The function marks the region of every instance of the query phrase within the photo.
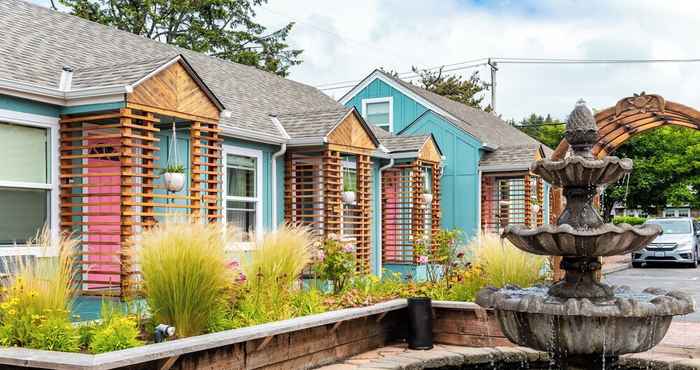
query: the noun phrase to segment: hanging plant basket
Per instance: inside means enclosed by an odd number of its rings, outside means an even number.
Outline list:
[[[431,193],[423,193],[423,199],[425,204],[427,205],[431,205],[433,200],[433,194]]]
[[[342,199],[345,204],[354,204],[356,201],[356,192],[354,191],[346,191],[342,192]]]
[[[184,166],[180,165],[175,165],[173,166],[168,166],[162,170],[163,182],[167,190],[171,192],[178,192],[184,189],[185,181]]]

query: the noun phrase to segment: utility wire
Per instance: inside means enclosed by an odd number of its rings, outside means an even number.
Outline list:
[[[641,64],[664,63],[696,63],[700,62],[700,58],[678,59],[577,59],[555,58],[520,58],[497,57],[493,58],[480,58],[467,61],[440,66],[429,67],[421,70],[434,70],[446,67],[464,64],[471,62],[486,61],[490,60],[498,64]],[[333,90],[347,88],[355,86],[360,80],[352,80],[318,85],[316,87],[322,90]],[[489,64],[486,62],[454,68],[443,69],[443,72],[449,72],[478,67]],[[412,79],[419,76],[410,70],[409,72],[403,72],[398,74],[401,79]],[[411,77],[401,75],[409,75],[413,73]],[[341,86],[334,86],[341,84]]]

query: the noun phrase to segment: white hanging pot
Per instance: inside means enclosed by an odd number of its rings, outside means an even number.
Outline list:
[[[354,204],[356,201],[356,192],[352,191],[346,191],[342,192],[342,199],[345,204]]]
[[[541,208],[539,204],[533,204],[531,208],[532,208],[533,213],[537,214],[540,210],[540,208]]]
[[[423,193],[423,199],[425,204],[427,205],[431,205],[433,200],[433,194],[431,193]]]
[[[173,192],[178,192],[184,189],[185,181],[185,177],[184,173],[167,172],[163,174],[164,183],[167,190]]]

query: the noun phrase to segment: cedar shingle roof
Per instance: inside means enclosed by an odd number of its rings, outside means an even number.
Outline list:
[[[230,118],[221,118],[223,128],[233,127],[278,138],[283,136],[269,117],[270,114],[308,110],[338,109],[342,105],[315,88],[262,71],[250,66],[246,66],[166,44],[18,0],[1,0],[0,5],[0,50],[9,51],[0,53],[0,79],[57,88],[63,66],[69,66],[75,69],[76,86],[96,86],[89,79],[100,73],[94,66],[144,65],[138,70],[133,71],[134,75],[139,74],[160,60],[170,59],[182,54],[206,85],[232,114]],[[109,83],[133,78],[130,72],[123,71],[95,83]]]

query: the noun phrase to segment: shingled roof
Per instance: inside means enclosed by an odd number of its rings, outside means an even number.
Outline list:
[[[392,81],[438,108],[446,114],[437,111],[433,112],[452,124],[478,139],[483,143],[496,148],[495,151],[487,152],[482,159],[481,166],[491,166],[495,165],[520,167],[522,161],[532,162],[540,146],[546,155],[551,154],[551,149],[491,113],[462,104],[397,78],[380,70],[375,70],[368,78],[377,73],[383,77]]]
[[[0,28],[2,32],[0,39],[0,50],[11,50],[0,54],[0,80],[28,84],[48,88],[58,89],[62,67],[69,66],[74,68],[75,88],[93,87],[104,84],[122,83],[124,79],[130,80],[162,61],[183,55],[201,79],[231,113],[231,117],[222,117],[221,121],[225,132],[229,128],[282,141],[283,135],[268,115],[277,113],[298,111],[301,106],[308,110],[339,109],[341,105],[317,89],[261,70],[163,43],[18,0],[2,0],[0,4]],[[113,75],[96,78],[101,72],[98,66],[114,66]]]

